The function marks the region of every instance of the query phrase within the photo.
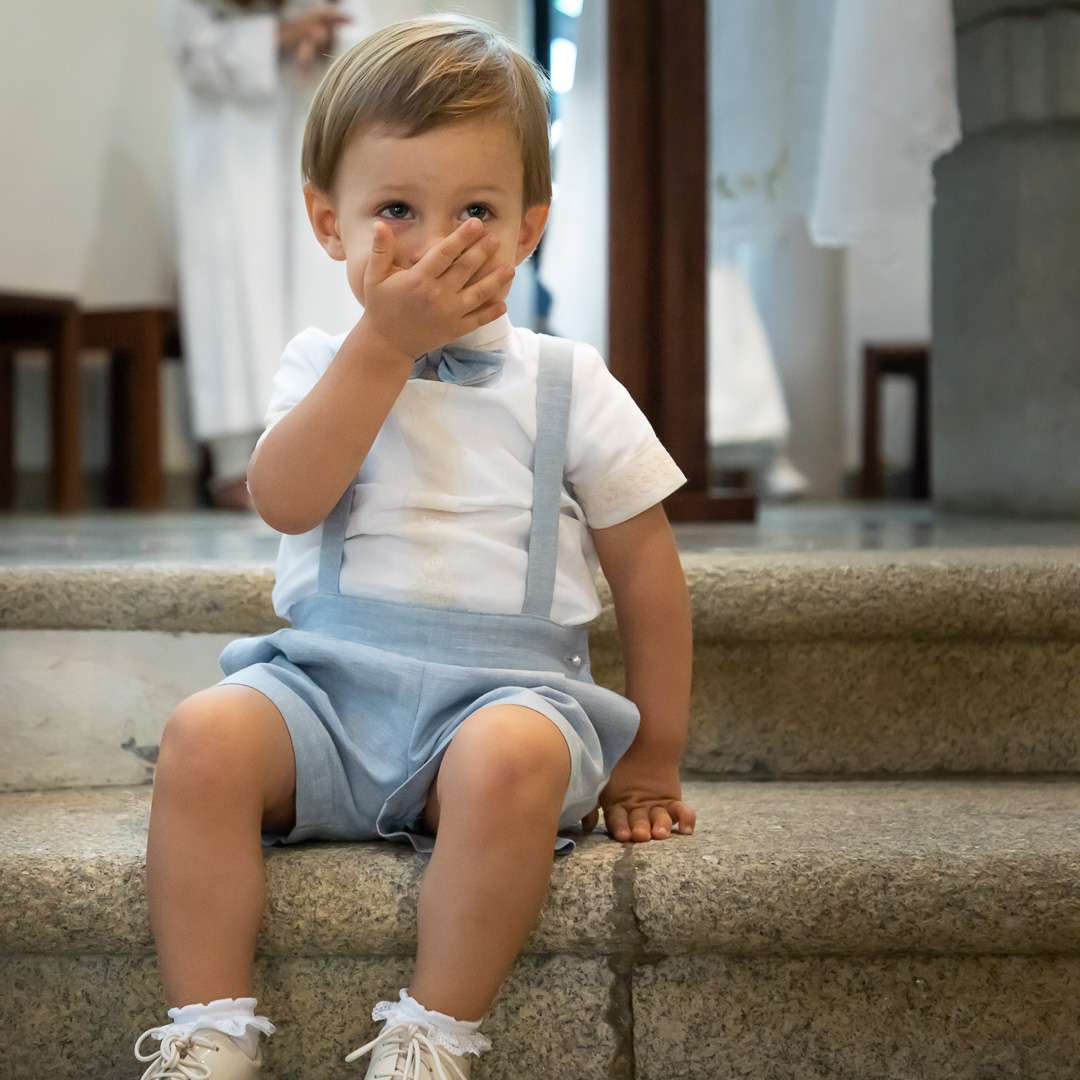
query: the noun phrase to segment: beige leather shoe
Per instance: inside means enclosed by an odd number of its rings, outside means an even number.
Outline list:
[[[263,1061],[261,1044],[254,1058],[249,1057],[245,1050],[228,1035],[213,1028],[198,1028],[184,1037],[171,1032],[164,1035],[156,1052],[146,1055],[140,1053],[140,1045],[147,1036],[156,1037],[162,1028],[150,1028],[140,1036],[135,1045],[135,1055],[138,1060],[152,1062],[139,1080],[244,1080],[257,1080]]]
[[[368,1052],[373,1051],[364,1080],[469,1080],[474,1054],[458,1055],[431,1042],[423,1025],[399,1023],[391,1025],[388,1020],[379,1036],[348,1054],[344,1060],[350,1062]]]

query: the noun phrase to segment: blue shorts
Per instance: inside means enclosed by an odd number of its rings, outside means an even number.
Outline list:
[[[561,811],[554,853],[570,853],[576,844],[566,832],[581,834],[581,819],[594,809],[615,765],[634,741],[640,722],[640,711],[631,700],[592,681],[585,626],[563,626],[536,615],[473,612],[341,595],[334,597],[313,595],[292,606],[292,627],[230,642],[221,654],[222,684],[242,684],[260,691],[278,707],[290,733],[296,757],[295,825],[287,835],[262,833],[262,845],[290,844],[313,839],[409,841],[417,851],[430,855],[435,841],[422,822],[422,814],[444,752],[464,719],[493,703],[525,705],[547,716],[561,731],[571,752],[571,774]]]

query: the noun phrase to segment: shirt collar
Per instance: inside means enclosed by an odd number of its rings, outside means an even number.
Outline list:
[[[452,345],[478,349],[490,349],[509,338],[512,328],[508,312],[505,312],[497,318],[448,343]]]

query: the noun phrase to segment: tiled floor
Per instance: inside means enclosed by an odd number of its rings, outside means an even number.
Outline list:
[[[924,547],[955,548],[1028,545],[1055,546],[1080,544],[1080,519],[1051,521],[974,517],[938,512],[923,502],[868,502],[762,504],[757,523],[674,524],[674,530],[682,552],[701,552],[717,549],[755,551],[846,551],[876,549],[897,551]],[[266,565],[274,563],[279,535],[255,515],[205,511],[155,513],[99,512],[72,516],[20,513],[0,514],[0,565],[155,563]]]

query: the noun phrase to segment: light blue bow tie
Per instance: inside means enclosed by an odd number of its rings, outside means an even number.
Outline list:
[[[428,352],[415,361],[410,378],[420,377],[427,367],[435,368],[438,380],[467,385],[474,385],[484,383],[494,378],[502,368],[505,358],[504,350],[481,350],[450,344]]]

